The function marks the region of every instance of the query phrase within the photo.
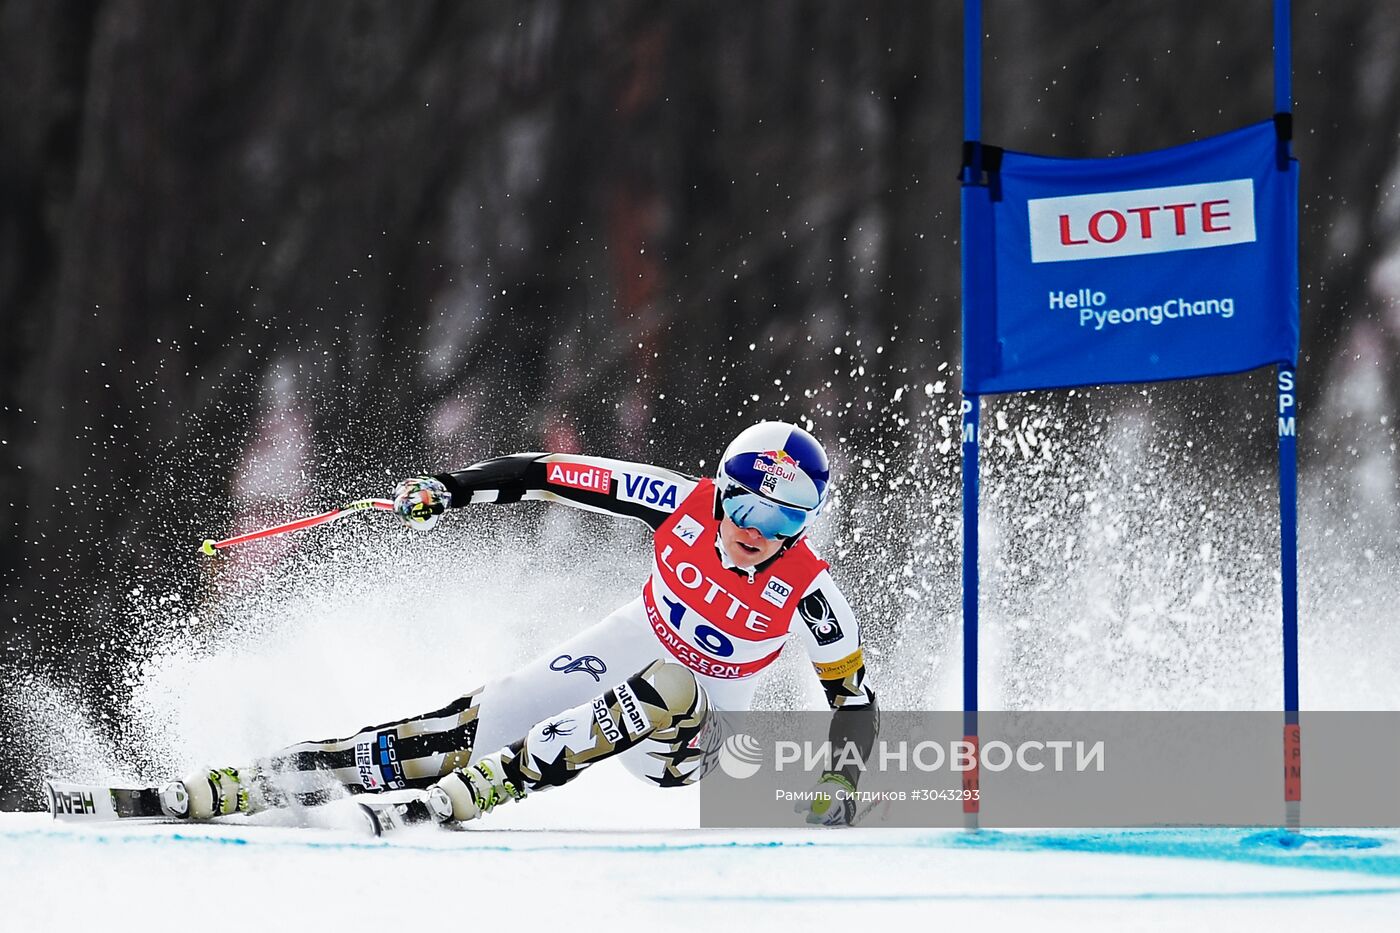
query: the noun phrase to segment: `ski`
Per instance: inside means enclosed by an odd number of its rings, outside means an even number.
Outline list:
[[[49,812],[57,820],[69,822],[98,822],[122,820],[177,820],[161,808],[161,787],[114,787],[103,785],[82,785],[61,780],[45,780],[44,784],[49,800]]]
[[[153,786],[124,786],[84,783],[50,779],[44,781],[49,811],[56,821],[76,823],[123,822],[165,823],[192,825],[218,825],[222,820],[195,821],[168,813],[161,805],[162,788]],[[353,811],[341,809],[337,800],[310,806],[274,807],[269,825],[292,826],[312,829],[367,830],[377,836],[387,832],[432,819],[419,801],[410,800],[397,805],[407,813],[392,809],[389,801],[370,807],[357,802]],[[357,821],[362,817],[367,821],[367,825]]]
[[[459,823],[439,824],[426,804],[426,793],[419,790],[404,790],[357,798],[356,803],[369,822],[373,833],[377,836],[382,836],[415,826],[430,825],[459,828]]]
[[[116,786],[68,782],[51,779],[45,781],[49,810],[56,821],[91,822],[133,820],[180,821],[163,810],[160,801],[160,787]]]

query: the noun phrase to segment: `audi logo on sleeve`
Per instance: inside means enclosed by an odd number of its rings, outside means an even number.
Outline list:
[[[607,468],[565,461],[556,461],[549,464],[547,478],[548,484],[604,494],[610,493],[613,472]]]

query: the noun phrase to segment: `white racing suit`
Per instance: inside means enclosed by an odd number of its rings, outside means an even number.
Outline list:
[[[630,772],[661,786],[689,785],[705,774],[722,737],[721,712],[749,710],[760,671],[775,660],[792,629],[803,639],[834,713],[832,743],[853,742],[868,754],[876,728],[875,698],[866,676],[858,623],[821,559],[800,539],[759,567],[744,571],[730,562],[718,542],[719,512],[712,483],[653,466],[608,459],[558,454],[517,454],[438,476],[452,494],[451,507],[539,499],[643,521],[655,532],[654,566],[641,595],[589,628],[506,675],[433,712],[364,729],[349,738],[297,744],[260,763],[260,770],[275,777],[278,789],[312,803],[327,790],[327,777],[351,793],[426,786],[485,755],[506,748],[506,776],[526,792],[561,785],[596,760],[619,754]]]

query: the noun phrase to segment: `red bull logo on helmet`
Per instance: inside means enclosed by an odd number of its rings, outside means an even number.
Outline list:
[[[798,461],[784,451],[773,451],[769,450],[758,454],[753,465],[754,469],[776,479],[792,482],[796,481]]]

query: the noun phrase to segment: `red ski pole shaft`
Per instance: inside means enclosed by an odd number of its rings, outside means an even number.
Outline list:
[[[211,556],[224,548],[252,541],[284,534],[328,523],[352,513],[369,509],[392,510],[394,506],[392,500],[380,499],[364,499],[355,501],[315,516],[306,517],[272,527],[239,535],[220,541],[205,538],[200,547],[201,552]]]

